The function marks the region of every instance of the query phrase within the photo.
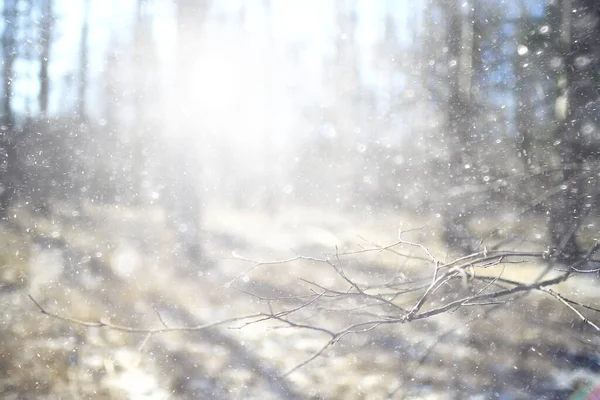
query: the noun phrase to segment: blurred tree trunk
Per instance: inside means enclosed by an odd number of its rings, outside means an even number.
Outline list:
[[[475,169],[476,159],[473,145],[476,133],[473,127],[475,108],[472,98],[473,67],[475,63],[474,38],[475,21],[473,10],[475,6],[473,2],[466,7],[461,8],[456,0],[447,0],[444,5],[448,25],[446,34],[448,83],[448,91],[445,133],[448,137],[447,144],[450,154],[449,169],[449,187],[446,193],[447,198],[446,207],[443,217],[444,229],[444,239],[449,248],[455,251],[470,252],[475,247],[467,224],[472,210],[467,201],[450,195],[459,187],[469,182],[470,175]]]
[[[50,51],[52,40],[53,12],[52,9],[53,0],[47,0],[42,3],[42,14],[40,30],[41,31],[40,44],[41,48],[40,53],[40,64],[39,79],[40,83],[39,100],[39,106],[41,115],[46,117],[48,109],[49,86],[48,71],[50,60]]]
[[[86,98],[87,94],[89,61],[88,52],[89,13],[90,5],[90,0],[84,0],[84,11],[83,20],[81,28],[80,39],[79,62],[78,96],[77,97],[77,109],[76,113],[81,122],[87,122],[87,109]]]
[[[281,185],[279,169],[279,156],[273,147],[274,133],[273,122],[274,116],[269,114],[269,107],[272,103],[274,98],[273,93],[274,81],[273,77],[276,70],[273,68],[274,62],[272,56],[274,49],[273,22],[272,8],[270,0],[263,0],[263,6],[266,22],[266,38],[268,51],[266,55],[269,59],[267,60],[264,72],[264,81],[265,87],[264,94],[265,113],[263,116],[265,126],[264,139],[264,152],[263,159],[265,170],[263,181],[264,187],[263,205],[266,211],[270,213],[277,211],[279,205],[281,192],[280,185]]]
[[[340,186],[333,197],[347,200],[351,205],[358,199],[362,198],[364,168],[364,151],[358,153],[357,149],[366,146],[364,142],[364,131],[361,127],[361,101],[362,88],[359,74],[358,57],[358,46],[356,41],[357,19],[355,0],[346,1],[342,0],[335,0],[335,57],[328,76],[333,80],[334,97],[337,111],[327,117],[331,118],[337,132],[335,140],[330,141],[328,151],[332,153],[339,170],[335,175],[345,177],[347,187]],[[357,198],[343,199],[352,194]]]
[[[19,171],[17,161],[15,119],[12,107],[14,70],[14,64],[17,54],[16,36],[17,32],[17,0],[5,0],[3,8],[4,28],[2,35],[2,48],[3,56],[2,69],[3,91],[3,111],[0,144],[0,157],[2,158],[0,168],[1,179],[0,206],[0,218],[3,220],[7,218],[8,209],[15,200],[19,177]]]
[[[201,260],[200,232],[201,202],[200,194],[201,190],[200,173],[201,163],[199,159],[198,140],[201,136],[202,126],[195,109],[195,90],[200,89],[190,84],[190,79],[196,74],[195,68],[200,48],[202,30],[209,4],[209,0],[177,0],[177,59],[174,92],[176,99],[177,115],[173,125],[168,128],[172,131],[165,181],[167,189],[166,198],[169,219],[178,235],[181,248],[188,261],[195,263]]]
[[[520,34],[517,36],[516,51],[513,56],[513,67],[516,79],[514,92],[516,103],[515,117],[516,121],[518,156],[522,162],[524,171],[527,172],[533,168],[533,157],[534,135],[533,131],[534,121],[533,122],[534,114],[533,93],[536,83],[533,81],[531,52],[534,44],[529,41],[529,33],[537,28],[529,22],[529,20],[523,3],[521,6],[521,15],[517,23],[517,28]]]
[[[129,163],[129,175],[125,178],[132,201],[139,204],[147,190],[151,185],[150,181],[151,159],[156,158],[158,151],[156,147],[158,138],[157,131],[159,123],[162,119],[163,104],[161,104],[160,81],[159,61],[157,57],[152,26],[153,22],[153,16],[150,0],[137,0],[136,21],[134,27],[133,71],[134,85],[133,106],[134,112],[133,125],[130,131],[131,140],[128,146]]]
[[[16,35],[17,33],[17,0],[6,0],[4,3],[3,13],[4,21],[4,29],[2,37],[3,55],[3,94],[4,98],[3,107],[3,124],[10,129],[14,128],[15,121],[12,106],[13,91],[12,86],[14,75],[14,63],[16,59],[17,51]]]
[[[546,218],[547,203],[532,205],[532,201],[544,195],[545,189],[553,186],[554,174],[543,173],[548,167],[556,162],[557,146],[553,145],[556,128],[554,113],[555,100],[561,94],[556,85],[558,81],[558,69],[557,62],[563,50],[557,48],[561,29],[551,22],[554,6],[549,6],[545,14],[532,13],[529,8],[531,4],[525,0],[519,0],[519,15],[516,19],[507,21],[517,31],[513,37],[514,51],[510,56],[511,67],[515,75],[514,87],[507,86],[507,90],[515,101],[515,110],[514,119],[516,132],[515,143],[516,155],[521,165],[522,173],[528,178],[517,183],[518,189],[503,192],[508,200],[518,208]],[[511,132],[510,119],[507,123],[507,135]],[[512,117],[507,112],[507,118]],[[514,175],[509,172],[506,176]]]
[[[600,100],[600,78],[597,73],[600,69],[600,2],[593,0],[563,0],[557,4],[561,11],[560,30],[561,34],[560,41],[564,63],[563,90],[562,101],[566,100],[557,134],[557,139],[560,143],[563,189],[550,209],[549,224],[553,245],[567,262],[577,256],[580,251],[577,239],[577,233],[588,212],[598,207],[598,193],[592,193],[587,189],[591,186],[590,176],[586,171],[589,167],[589,162],[600,159],[600,126],[599,122]]]

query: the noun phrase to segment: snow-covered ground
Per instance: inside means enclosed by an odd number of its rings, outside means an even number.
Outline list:
[[[65,212],[51,220],[43,220],[23,212],[16,214],[14,226],[5,228],[1,243],[5,261],[3,279],[12,283],[4,285],[1,294],[5,308],[1,343],[3,370],[11,372],[0,380],[0,390],[5,398],[121,398],[125,399],[216,398],[333,398],[354,399],[405,398],[561,398],[582,375],[596,379],[598,336],[573,313],[548,295],[532,294],[508,304],[463,307],[430,319],[404,324],[392,324],[345,336],[311,362],[287,376],[283,374],[309,358],[329,341],[324,332],[271,320],[247,325],[239,321],[200,331],[157,334],[148,339],[142,334],[121,333],[101,328],[87,328],[41,315],[26,295],[30,293],[49,310],[70,317],[89,320],[108,320],[115,324],[152,328],[200,325],[220,320],[263,312],[279,312],[299,306],[318,291],[319,285],[349,291],[349,286],[332,267],[317,260],[331,257],[351,280],[367,287],[392,283],[408,288],[428,283],[432,264],[420,259],[407,259],[406,255],[425,257],[423,249],[409,246],[394,247],[392,251],[367,251],[396,242],[400,228],[404,239],[423,244],[439,259],[451,257],[439,242],[435,217],[413,215],[392,210],[378,214],[289,206],[276,213],[208,207],[203,218],[204,260],[198,265],[185,264],[175,251],[175,236],[165,227],[163,214],[157,209],[135,210],[88,207],[77,217]],[[327,301],[323,298],[288,316],[291,322],[335,330],[386,309],[358,298],[344,297]],[[558,290],[585,303],[594,305],[597,285],[592,278],[565,283]],[[534,264],[508,265],[502,276],[531,281],[541,269]],[[460,284],[439,290],[447,296],[464,289]],[[402,297],[402,307],[411,307],[419,295]]]

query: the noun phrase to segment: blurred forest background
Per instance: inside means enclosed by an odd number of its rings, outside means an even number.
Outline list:
[[[472,249],[470,223],[479,219],[517,219],[524,209],[548,213],[549,243],[558,247],[573,227],[578,234],[583,217],[595,207],[597,179],[590,165],[597,159],[597,4],[580,1],[510,1],[462,2],[335,1],[295,4],[263,2],[158,1],[80,2],[4,1],[2,40],[3,57],[2,212],[5,219],[11,206],[26,204],[36,212],[49,213],[52,205],[65,200],[76,208],[85,203],[135,205],[160,203],[170,212],[172,221],[186,221],[189,240],[198,242],[197,219],[203,204],[216,203],[228,206],[276,211],[289,201],[369,213],[386,206],[444,217],[448,244]],[[570,235],[562,251],[577,253],[576,234]],[[302,18],[317,19],[309,30]]]
[[[378,220],[370,232],[395,231],[401,218],[408,225],[428,224],[420,238],[446,254],[463,255],[482,250],[544,251],[560,263],[590,270],[598,267],[591,250],[598,237],[600,138],[600,3],[594,0],[306,0],[294,2],[264,0],[4,0],[1,4],[0,216],[2,220],[2,293],[10,298],[16,320],[29,305],[22,295],[30,291],[46,301],[63,301],[64,312],[86,316],[98,311],[119,310],[130,317],[132,308],[153,318],[152,307],[169,301],[151,279],[177,279],[165,272],[182,265],[183,276],[206,277],[205,271],[220,268],[214,257],[249,247],[253,239],[266,248],[253,254],[262,259],[276,256],[278,249],[314,249],[307,244],[351,246],[357,236],[342,237],[345,223]],[[316,228],[280,241],[266,245],[266,222],[294,214],[294,234],[299,234],[298,221],[311,220]],[[5,392],[54,393],[54,380],[73,381],[73,378],[48,378],[47,388],[4,379]],[[175,379],[180,396],[215,395],[215,381],[190,387]],[[127,287],[139,268],[147,276],[135,289],[156,301],[146,309]],[[310,384],[299,381],[272,389],[254,389],[292,398]],[[499,382],[474,387],[452,386],[457,393],[477,393]],[[6,363],[17,358],[9,339],[3,339]],[[132,298],[102,291],[109,280]],[[34,332],[25,324],[18,333],[25,344]],[[382,391],[398,395],[398,376]],[[60,297],[80,287],[85,289],[78,299]],[[229,265],[221,273],[230,278],[240,272]],[[224,315],[204,310],[204,322]],[[3,328],[15,331],[16,323],[8,316]],[[64,393],[88,393],[67,385]],[[44,334],[57,335],[50,322]],[[131,339],[111,339],[121,347]],[[270,369],[262,376],[277,376]]]

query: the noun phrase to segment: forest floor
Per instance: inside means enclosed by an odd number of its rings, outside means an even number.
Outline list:
[[[529,398],[566,399],[576,383],[600,378],[598,359],[599,336],[575,314],[552,297],[534,293],[500,305],[476,305],[408,324],[391,324],[346,336],[309,363],[284,377],[284,373],[310,358],[330,340],[326,333],[300,325],[342,329],[361,315],[382,311],[344,297],[344,305],[333,299],[322,307],[303,307],[289,317],[296,327],[272,320],[250,324],[235,322],[197,331],[156,334],[124,333],[105,328],[84,327],[41,314],[28,295],[50,312],[73,318],[146,328],[196,326],[251,314],[277,312],[302,305],[321,286],[350,290],[347,280],[320,259],[334,259],[350,280],[366,287],[381,287],[390,282],[410,288],[429,282],[432,266],[421,247],[396,246],[397,253],[379,250],[397,241],[399,228],[404,231],[403,239],[423,245],[440,260],[452,259],[440,243],[436,216],[417,216],[392,210],[378,214],[316,209],[292,205],[277,213],[207,207],[203,218],[204,260],[193,266],[177,255],[175,240],[160,210],[88,206],[77,212],[56,206],[51,218],[39,218],[19,208],[0,236],[1,300],[5,305],[0,342],[0,369],[9,372],[0,381],[2,398],[123,399],[271,398],[326,399]],[[594,277],[567,280],[556,290],[591,306],[600,299]],[[541,266],[523,263],[484,272],[530,283],[539,274]],[[418,293],[404,297],[400,306],[409,307],[419,298]],[[462,290],[460,285],[446,290]]]

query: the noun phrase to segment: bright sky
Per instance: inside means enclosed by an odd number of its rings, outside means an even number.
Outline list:
[[[247,160],[245,168],[262,170],[269,157],[264,151],[278,153],[304,135],[313,134],[303,115],[308,107],[319,107],[328,82],[324,75],[325,67],[334,56],[336,35],[336,0],[271,1],[271,24],[263,6],[264,0],[220,0],[211,2],[210,14],[203,29],[202,51],[189,60],[196,64],[197,74],[188,78],[197,95],[194,116],[202,120],[204,147],[226,146],[234,151],[237,161]],[[89,50],[88,105],[90,115],[100,117],[104,110],[96,99],[100,99],[107,54],[115,43],[131,49],[133,38],[137,0],[90,0],[88,45]],[[75,108],[77,92],[81,30],[86,1],[55,0],[55,13],[57,20],[51,56],[51,87],[50,112],[54,113]],[[382,84],[374,67],[374,43],[383,37],[386,11],[395,16],[400,41],[409,41],[408,32],[402,27],[415,22],[421,1],[411,0],[356,0],[358,59],[364,84],[376,86]],[[164,64],[162,80],[164,87],[169,87],[174,73],[174,44],[176,40],[176,13],[171,1],[151,0],[157,50]],[[38,83],[36,79],[38,66],[30,64],[32,78],[27,85],[23,83],[14,99],[17,107],[19,98],[31,97],[34,114],[37,107]],[[240,3],[245,5],[245,24],[242,30],[238,24]],[[132,53],[127,51],[120,54],[126,64]],[[338,3],[347,6],[351,1]],[[267,33],[271,29],[271,39]]]
[[[310,74],[322,73],[322,57],[332,53],[334,42],[335,0],[305,0],[299,2],[271,1],[272,13],[272,30],[277,33],[274,39],[275,52],[282,50],[284,45],[293,47]],[[107,52],[113,42],[132,43],[132,26],[137,0],[90,0],[89,62],[90,82],[94,82],[102,72]],[[64,1],[56,0],[55,13],[59,20],[52,51],[52,67],[51,74],[53,82],[68,82],[76,72],[80,45],[80,37],[85,1]],[[383,20],[386,10],[395,15],[400,28],[416,15],[419,2],[408,0],[356,0],[358,20],[357,33],[357,42],[367,48],[383,34]],[[229,14],[231,19],[238,12],[240,4],[246,4],[246,21],[243,45],[254,42],[254,46],[265,46],[263,34],[267,28],[267,21],[263,11],[263,0],[219,0],[211,3],[211,16]],[[168,62],[175,37],[175,14],[170,1],[155,0],[151,2],[154,11],[158,50]],[[55,112],[65,105],[65,90],[53,91],[51,110]],[[215,54],[209,58],[219,58],[219,40],[212,40],[210,47]],[[220,24],[218,18],[209,18],[208,31]],[[399,29],[400,40],[409,40],[405,30]],[[220,28],[219,36],[227,38],[227,28]],[[226,58],[214,63],[223,64],[231,61]],[[96,89],[92,87],[92,99]],[[238,37],[239,41],[240,32],[234,32]],[[221,68],[214,65],[208,68]],[[217,36],[211,32],[211,37]],[[283,66],[277,65],[277,70]]]

